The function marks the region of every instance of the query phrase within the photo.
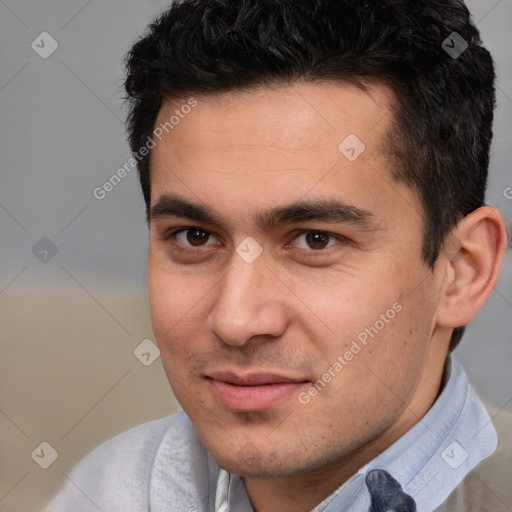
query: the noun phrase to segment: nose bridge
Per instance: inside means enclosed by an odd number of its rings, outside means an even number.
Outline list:
[[[230,269],[219,284],[214,305],[210,314],[209,324],[211,331],[219,337],[225,343],[236,345],[243,345],[252,337],[260,335],[279,336],[286,327],[286,314],[283,306],[271,285],[271,273],[262,257],[249,263],[235,253]]]

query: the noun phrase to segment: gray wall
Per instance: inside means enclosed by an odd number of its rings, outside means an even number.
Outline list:
[[[36,511],[65,478],[74,462],[98,443],[138,423],[170,414],[177,408],[158,360],[146,367],[132,353],[143,340],[152,338],[145,302],[144,280],[147,238],[142,197],[133,171],[101,201],[92,194],[130,158],[124,136],[122,94],[122,57],[154,13],[168,2],[153,0],[0,0],[0,351],[0,510]],[[486,399],[498,407],[512,409],[511,335],[512,297],[512,262],[510,252],[497,289],[477,319],[472,323],[458,352],[475,386]],[[512,217],[511,128],[512,115],[511,0],[473,0],[468,3],[484,39],[499,66],[498,103],[488,202],[501,210],[510,226]],[[59,454],[48,470],[39,466],[51,457],[50,449],[41,443],[48,442]],[[41,32],[48,32],[58,44],[57,50],[44,60],[54,43]]]

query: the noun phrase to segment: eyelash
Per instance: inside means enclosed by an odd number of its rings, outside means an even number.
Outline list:
[[[299,250],[306,251],[313,254],[324,255],[328,253],[331,248],[343,243],[348,242],[348,239],[342,236],[319,230],[310,229],[306,230],[298,230],[293,236],[292,241],[302,235],[310,233],[317,233],[329,237],[329,243],[332,239],[337,240],[337,243],[322,249],[307,249],[299,248]],[[175,238],[179,233],[195,230],[203,232],[210,236],[214,236],[210,231],[196,226],[183,226],[167,233],[161,237],[161,241],[168,241]],[[216,245],[214,244],[208,244],[204,246],[198,246],[194,248],[190,246],[186,246],[177,241],[175,242],[180,245],[179,250],[185,252],[193,252],[197,253],[197,250],[202,250],[203,247],[208,247],[208,245]],[[289,247],[290,243],[288,241],[285,247]]]
[[[163,235],[161,239],[164,241],[166,241],[170,239],[180,232],[184,232],[194,230],[201,231],[206,233],[211,234],[211,232],[205,229],[201,228],[197,226],[184,226],[172,230]]]

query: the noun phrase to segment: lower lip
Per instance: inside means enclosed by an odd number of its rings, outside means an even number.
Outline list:
[[[283,399],[299,392],[306,382],[278,383],[250,386],[240,386],[231,384],[221,381],[210,379],[210,383],[215,397],[222,406],[236,412],[249,412],[262,411],[270,408]]]

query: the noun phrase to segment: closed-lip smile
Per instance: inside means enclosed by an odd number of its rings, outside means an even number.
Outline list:
[[[253,412],[266,410],[271,408],[284,399],[297,392],[309,382],[304,379],[294,378],[274,373],[260,373],[244,374],[233,371],[214,371],[205,376],[210,384],[212,392],[217,402],[224,408],[236,412]]]

